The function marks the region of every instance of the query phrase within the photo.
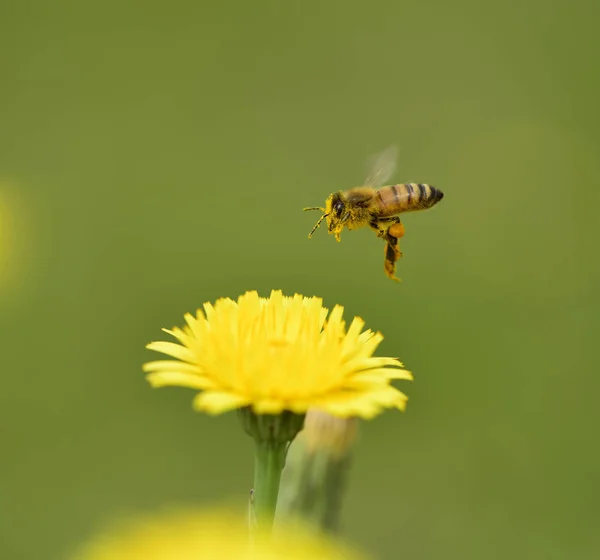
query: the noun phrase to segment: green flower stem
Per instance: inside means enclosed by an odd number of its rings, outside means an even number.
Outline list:
[[[281,475],[284,467],[288,443],[284,442],[257,440],[255,442],[255,467],[254,490],[254,511],[258,525],[262,529],[270,530],[273,525],[278,498]]]

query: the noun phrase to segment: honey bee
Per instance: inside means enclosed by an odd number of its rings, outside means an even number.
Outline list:
[[[368,226],[376,232],[377,236],[386,241],[384,266],[385,274],[392,280],[401,281],[395,275],[396,263],[402,256],[399,247],[399,239],[404,236],[405,230],[398,214],[431,208],[443,198],[443,194],[439,189],[427,184],[407,183],[382,186],[392,176],[396,169],[397,151],[396,146],[391,146],[373,159],[370,171],[363,185],[344,191],[333,192],[326,200],[325,207],[310,207],[303,210],[318,210],[324,213],[309,234],[309,239],[326,218],[329,233],[334,235],[339,243],[342,230],[346,227],[351,230]]]

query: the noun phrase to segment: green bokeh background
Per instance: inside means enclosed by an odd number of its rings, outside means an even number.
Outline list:
[[[233,414],[211,419],[191,411],[191,390],[148,388],[140,365],[153,356],[143,346],[204,302],[256,288],[265,296],[273,288],[323,297],[328,306],[340,303],[385,335],[382,355],[399,355],[415,375],[415,383],[402,385],[411,398],[406,415],[390,412],[363,426],[343,519],[346,537],[384,559],[596,558],[600,551],[597,346],[598,278],[597,210],[600,143],[598,5],[590,2],[357,1],[155,2],[4,1],[0,7],[0,289],[3,380],[0,395],[0,558],[58,560],[113,517],[158,509],[165,504],[201,504],[224,499],[245,502],[252,482],[252,447]],[[383,244],[368,231],[345,233],[339,245],[321,229],[310,242],[306,236],[318,215],[302,213],[303,206],[322,204],[329,192],[361,183],[367,157],[394,142],[401,148],[397,181],[429,182],[445,191],[444,201],[431,211],[406,216],[399,286],[383,275]]]

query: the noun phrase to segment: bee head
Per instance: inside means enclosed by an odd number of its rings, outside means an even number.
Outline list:
[[[343,228],[344,224],[350,215],[346,212],[346,205],[341,192],[337,192],[330,195],[326,201],[325,208],[319,207],[313,207],[303,209],[305,210],[319,210],[323,212],[323,214],[309,235],[309,239],[320,225],[322,221],[326,219],[329,233],[334,233],[336,237],[339,241],[339,234]]]
[[[328,229],[329,233],[334,234],[339,241],[339,235],[343,228],[349,216],[348,212],[346,210],[346,203],[341,192],[336,192],[329,197],[326,203],[326,209]]]
[[[335,193],[330,197],[331,203],[331,208],[329,212],[333,219],[341,220],[344,214],[345,204],[340,195],[340,193]]]

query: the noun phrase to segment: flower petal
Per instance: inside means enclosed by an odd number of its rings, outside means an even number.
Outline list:
[[[158,342],[153,342],[147,345],[146,348],[168,355],[180,360],[193,363],[194,361],[194,355],[188,348],[171,342],[157,341]]]
[[[246,397],[229,392],[214,390],[207,390],[197,395],[194,400],[194,408],[209,414],[218,414],[246,406],[252,402]]]
[[[150,362],[143,365],[143,371],[147,372],[162,371],[171,371],[175,370],[180,372],[184,372],[192,374],[200,374],[201,370],[198,365],[174,360],[163,360]]]
[[[273,415],[282,413],[286,408],[284,402],[278,399],[260,399],[253,403],[253,411],[258,414],[273,414]]]
[[[391,386],[375,388],[367,392],[348,392],[334,395],[330,395],[314,401],[314,407],[330,413],[336,416],[348,417],[353,416],[369,419],[382,412],[384,408],[397,408],[404,411],[408,398],[402,393]]]
[[[195,374],[191,374],[179,371],[158,371],[147,375],[147,379],[152,387],[178,386],[201,390],[210,389],[217,387],[215,382],[206,377]]]
[[[361,384],[372,384],[389,385],[389,381],[393,379],[404,380],[413,380],[412,373],[406,370],[396,369],[378,369],[365,371],[349,376],[347,381],[348,385],[355,387]]]
[[[330,313],[320,297],[286,296],[279,290],[273,290],[269,298],[261,298],[256,291],[246,292],[235,301],[229,298],[220,298],[214,304],[206,303],[194,315],[185,314],[185,326],[165,331],[180,342],[152,342],[147,348],[171,356],[173,360],[157,360],[143,365],[149,381],[154,387],[179,385],[202,391],[195,397],[194,408],[213,414],[249,405],[258,414],[278,414],[286,410],[301,413],[312,407],[328,411],[336,416],[358,416],[371,419],[385,408],[405,408],[407,397],[391,385],[392,379],[411,380],[412,376],[398,359],[390,357],[373,357],[374,352],[383,339],[382,334],[365,328],[365,322],[360,318],[353,318],[347,330],[342,307],[337,304]]]

